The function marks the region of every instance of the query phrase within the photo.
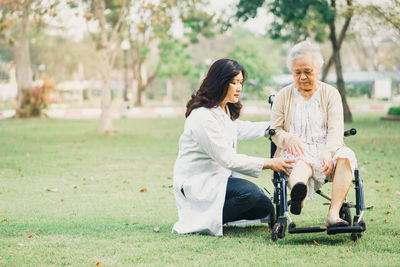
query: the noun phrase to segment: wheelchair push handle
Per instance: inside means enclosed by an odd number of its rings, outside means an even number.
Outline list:
[[[347,130],[344,132],[344,136],[349,136],[356,135],[357,131],[355,128],[350,128],[352,129]]]
[[[271,107],[271,109],[274,101],[275,95],[270,95],[268,99],[268,103],[269,103]]]

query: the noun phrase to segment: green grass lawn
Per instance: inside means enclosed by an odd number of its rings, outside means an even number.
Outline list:
[[[97,266],[126,266],[147,265],[162,266],[166,265],[187,266],[197,265],[252,266],[355,266],[400,266],[400,122],[380,121],[377,115],[366,116],[356,116],[352,126],[358,129],[357,137],[346,138],[346,142],[357,154],[361,176],[364,180],[366,206],[371,207],[366,213],[367,230],[358,242],[352,242],[348,233],[329,237],[326,233],[291,235],[287,234],[285,238],[274,243],[270,239],[271,232],[267,225],[261,224],[252,226],[224,228],[224,237],[172,234],[171,229],[177,215],[172,188],[172,171],[178,148],[178,139],[184,124],[184,119],[123,119],[113,121],[118,134],[110,136],[97,135],[98,121],[31,120],[1,120],[0,126],[0,266]],[[328,208],[317,194],[313,200],[307,202],[301,216],[293,216],[298,226],[319,226],[324,224]],[[263,138],[258,140],[239,142],[239,152],[257,156],[269,156],[269,143]],[[265,171],[259,179],[250,179],[271,192],[273,188],[270,178],[270,171]],[[349,199],[354,201],[354,189],[350,190]],[[326,184],[323,191],[330,191],[331,184]],[[148,191],[140,192],[144,187]],[[256,120],[262,117],[252,117]]]

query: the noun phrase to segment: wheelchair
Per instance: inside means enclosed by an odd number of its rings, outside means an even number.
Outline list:
[[[359,175],[359,171],[355,169],[353,183],[355,187],[355,194],[356,204],[352,203],[345,200],[340,210],[340,218],[348,222],[350,226],[330,227],[297,227],[295,223],[291,218],[288,211],[288,207],[291,201],[287,199],[287,182],[284,177],[284,172],[274,172],[273,175],[272,182],[274,186],[273,202],[276,210],[275,214],[275,218],[271,218],[269,224],[272,229],[271,234],[272,241],[276,241],[285,237],[286,228],[290,234],[312,233],[319,232],[327,232],[328,235],[332,235],[346,233],[350,233],[351,239],[354,241],[362,237],[363,232],[366,230],[366,224],[362,219],[365,211],[363,189],[363,182]],[[271,137],[275,134],[275,130],[270,128],[267,132],[271,145],[270,153],[272,158],[277,148]],[[316,193],[327,200],[331,201],[331,197],[320,190],[317,190]],[[357,133],[356,129],[353,128],[344,132],[344,136],[351,136]],[[356,208],[356,215],[352,219],[351,214],[351,208]],[[274,95],[271,95],[268,100],[269,103],[272,107]],[[288,227],[287,226],[288,220],[289,222]]]

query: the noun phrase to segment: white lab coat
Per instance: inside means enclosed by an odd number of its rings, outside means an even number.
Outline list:
[[[228,178],[232,175],[238,177],[237,173],[254,177],[258,177],[261,173],[265,158],[253,157],[236,153],[237,139],[253,139],[263,136],[265,131],[269,126],[269,122],[253,122],[236,120],[232,121],[228,115],[219,107],[207,109],[203,107],[193,110],[186,120],[183,133],[179,141],[179,153],[174,168],[174,174],[173,185],[179,219],[173,227],[172,231],[183,234],[188,233],[199,233],[222,236],[222,215]],[[183,189],[184,195],[180,190]]]

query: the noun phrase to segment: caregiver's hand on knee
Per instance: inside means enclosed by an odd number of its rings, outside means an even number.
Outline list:
[[[327,176],[332,173],[333,169],[333,162],[331,157],[327,155],[326,155],[321,158],[321,163],[323,167],[323,171],[325,174]]]
[[[267,158],[264,160],[264,164],[263,169],[271,169],[278,172],[280,171],[284,171],[285,174],[289,176],[289,171],[288,173],[287,168],[291,168],[293,167],[289,164],[295,162],[295,160],[288,160],[280,158],[273,158],[271,159]]]
[[[288,142],[288,147],[289,151],[293,156],[297,156],[305,154],[304,153],[304,148],[303,144],[301,140],[298,136],[294,135],[292,135]]]

